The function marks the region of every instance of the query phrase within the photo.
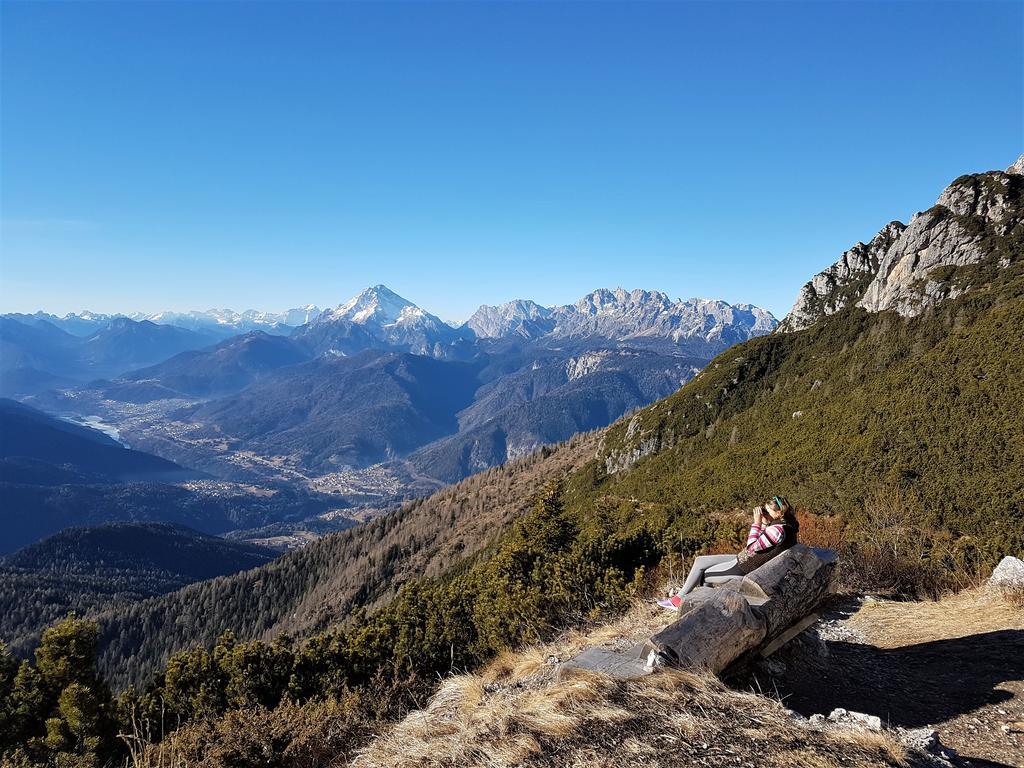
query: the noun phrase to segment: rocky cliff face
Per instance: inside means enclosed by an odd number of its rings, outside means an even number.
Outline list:
[[[550,331],[553,324],[550,320],[551,310],[530,300],[516,300],[497,306],[482,305],[465,324],[480,338],[499,338],[513,336],[528,339],[536,338]]]
[[[903,316],[913,316],[939,301],[958,295],[971,286],[955,278],[956,269],[992,258],[1002,267],[1021,257],[1020,245],[1024,228],[1024,155],[1005,172],[998,171],[962,176],[943,191],[934,207],[915,215],[907,226],[891,221],[868,245],[858,243],[804,286],[793,308],[780,325],[781,332],[802,330],[822,318],[854,304],[870,312],[894,311]]]
[[[900,236],[906,228],[901,222],[893,221],[886,225],[868,244],[858,243],[847,251],[830,267],[814,276],[802,289],[795,305],[780,325],[780,330],[787,331],[799,330],[809,326],[822,317],[838,312],[858,300],[869,282],[878,272],[880,264],[889,248]]]

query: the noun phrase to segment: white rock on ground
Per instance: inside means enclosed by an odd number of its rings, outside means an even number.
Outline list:
[[[882,730],[882,724],[881,720],[878,716],[870,715],[864,713],[849,711],[842,708],[837,708],[832,711],[828,717],[829,721],[836,722],[847,723],[863,727],[869,730],[877,731]]]
[[[988,586],[1001,588],[1010,587],[1024,587],[1024,560],[1011,556],[1006,556],[1000,562],[994,570],[988,582]]]

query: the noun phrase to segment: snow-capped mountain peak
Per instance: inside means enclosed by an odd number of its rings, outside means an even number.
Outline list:
[[[333,350],[348,354],[376,345],[435,356],[445,356],[447,348],[462,337],[455,329],[383,285],[379,284],[365,289],[333,310],[326,311],[314,322],[297,333],[302,343],[318,354]]]
[[[330,321],[346,320],[361,325],[373,324],[379,326],[392,325],[401,322],[408,323],[425,317],[427,313],[383,285],[378,284],[362,291],[357,295],[330,312],[324,319]]]

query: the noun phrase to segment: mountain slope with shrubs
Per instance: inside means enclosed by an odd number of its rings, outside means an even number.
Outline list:
[[[144,685],[173,653],[196,645],[211,646],[225,631],[240,639],[270,639],[284,635],[301,638],[348,621],[357,610],[376,608],[393,599],[407,581],[439,577],[455,564],[493,544],[511,524],[529,510],[539,487],[549,479],[561,477],[585,464],[595,453],[598,438],[593,432],[479,474],[425,498],[414,501],[349,531],[333,534],[282,556],[266,566],[196,584],[177,591],[96,615],[101,628],[100,669],[116,684]],[[160,633],[146,630],[155,625],[165,628]]]
[[[1024,422],[1019,406],[1024,389],[1018,370],[1024,355],[1024,175],[994,172],[958,178],[943,194],[938,205],[919,215],[890,245],[875,274],[862,281],[862,305],[872,284],[886,283],[893,299],[868,311],[852,303],[832,314],[825,308],[804,331],[775,334],[738,345],[717,358],[686,388],[608,429],[590,485],[608,493],[671,507],[685,498],[692,509],[721,509],[779,490],[822,512],[856,512],[875,488],[895,485],[913,497],[923,514],[922,524],[970,535],[961,545],[988,562],[1002,553],[1019,553],[1024,543],[1019,526],[1013,524],[1024,507]],[[896,268],[910,250],[932,266],[924,272]],[[920,232],[925,221],[936,241]],[[954,203],[967,197],[973,200],[971,207]],[[802,297],[793,312],[806,310]],[[887,281],[880,275],[889,264]]]

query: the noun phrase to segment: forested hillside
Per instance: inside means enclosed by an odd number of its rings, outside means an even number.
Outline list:
[[[479,474],[355,528],[316,541],[261,568],[192,585],[181,590],[98,615],[101,632],[100,662],[102,671],[118,684],[146,682],[154,669],[165,662],[172,652],[198,644],[209,646],[226,630],[241,638],[269,639],[283,633],[301,637],[346,620],[356,606],[372,608],[389,600],[411,579],[439,576],[461,559],[477,554],[530,508],[537,490],[549,479],[561,477],[592,459],[597,445],[597,434],[580,435],[569,442]],[[148,631],[153,625],[164,628],[159,632]]]
[[[156,523],[120,523],[85,528],[70,528],[0,559],[0,634],[15,652],[27,655],[45,627],[73,611],[81,615],[97,609],[119,606],[178,589],[187,584],[256,567],[274,558],[277,554],[261,547],[228,541],[180,526]]]

